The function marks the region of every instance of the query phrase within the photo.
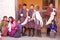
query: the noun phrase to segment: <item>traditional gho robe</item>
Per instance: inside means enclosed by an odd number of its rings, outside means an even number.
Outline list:
[[[19,16],[21,21],[22,22],[20,23],[25,26],[26,22],[25,24],[22,24],[26,19],[27,15],[27,10],[21,9],[19,12]]]
[[[30,9],[28,12],[29,19],[28,20],[27,24],[27,28],[34,28],[35,25],[33,24],[35,24],[34,21],[35,20],[31,20],[32,18],[32,17],[34,10]]]
[[[41,16],[39,11],[35,11],[33,15],[33,16],[35,23],[35,28],[40,29],[42,26],[43,28],[43,21],[42,16]]]
[[[53,20],[55,20],[56,13],[57,15],[56,9],[52,8],[48,8],[47,11],[47,15],[46,16],[47,20],[46,25],[50,24],[52,21]]]

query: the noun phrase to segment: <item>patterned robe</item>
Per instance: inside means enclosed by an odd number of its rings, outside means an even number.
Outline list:
[[[53,13],[53,8],[48,8],[46,11],[46,15],[47,21],[50,17],[52,11]],[[55,17],[57,14],[56,10],[54,10],[55,14],[56,12]]]
[[[47,22],[46,25],[50,24],[52,20],[55,20],[56,14],[57,14],[56,9],[52,8],[48,8],[47,11],[46,18]]]
[[[27,16],[26,12],[27,14],[27,10],[22,9],[19,11],[19,15],[18,15],[21,21],[22,24],[25,20]]]
[[[41,27],[43,27],[42,12],[36,11],[34,13],[35,13],[35,15],[33,15],[34,21],[35,22],[35,28],[40,30],[40,31]],[[40,14],[39,16],[36,13]],[[41,23],[42,23],[42,26],[41,26]],[[38,17],[40,17],[38,18]],[[39,18],[40,18],[40,19]],[[39,20],[38,19],[39,19]],[[41,22],[40,21],[41,21]]]
[[[30,20],[32,21],[28,21],[27,26],[27,28],[34,28],[35,25],[33,24],[35,24],[34,21],[35,20]],[[28,17],[29,15],[30,19],[32,18],[32,13],[33,15],[34,10],[30,9],[28,12]]]

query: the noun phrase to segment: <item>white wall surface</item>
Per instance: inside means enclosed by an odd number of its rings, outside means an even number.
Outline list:
[[[0,0],[0,20],[1,20],[3,16],[9,16],[7,17],[11,16],[15,18],[15,0]]]

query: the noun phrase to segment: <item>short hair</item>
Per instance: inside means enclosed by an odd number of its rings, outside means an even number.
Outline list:
[[[5,18],[7,18],[7,16],[2,17]]]
[[[37,5],[34,7],[38,10],[41,8],[39,7],[41,6]]]
[[[49,5],[54,3],[50,3],[47,5]]]
[[[56,24],[56,21],[54,20],[51,21],[55,24]]]
[[[17,21],[21,21],[19,18]]]
[[[23,6],[27,6],[28,5],[24,3]]]
[[[34,5],[33,4],[29,5],[34,7]]]

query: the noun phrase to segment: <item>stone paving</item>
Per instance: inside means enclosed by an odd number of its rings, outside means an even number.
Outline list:
[[[18,38],[8,37],[2,37],[3,40],[60,40],[60,36],[56,36],[56,38],[51,38],[43,35],[42,37],[30,37],[26,36]]]

